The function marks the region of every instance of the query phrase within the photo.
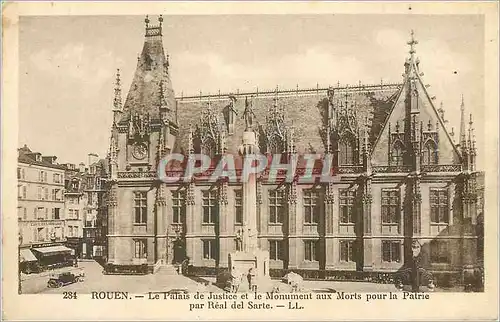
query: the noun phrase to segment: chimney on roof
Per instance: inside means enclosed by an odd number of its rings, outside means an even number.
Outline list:
[[[85,171],[85,165],[82,161],[79,165],[79,172],[84,173]]]
[[[74,165],[76,164],[68,163],[67,162],[66,167],[68,170],[75,170],[76,166]]]

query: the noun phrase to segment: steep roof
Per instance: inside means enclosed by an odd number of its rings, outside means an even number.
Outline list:
[[[135,113],[144,114],[149,113],[151,119],[159,119],[159,109],[162,99],[162,91],[165,98],[164,104],[173,110],[175,105],[174,93],[171,82],[168,69],[168,59],[165,55],[162,39],[162,18],[160,16],[158,25],[149,25],[149,19],[146,17],[146,29],[144,43],[142,51],[138,59],[136,70],[123,107],[123,113],[118,123],[124,123],[130,119],[131,114]]]
[[[218,115],[221,124],[224,124],[223,112],[230,102],[230,95],[236,97],[234,108],[238,114],[235,118],[234,133],[227,136],[226,149],[230,152],[236,152],[241,143],[245,124],[243,117],[243,112],[245,108],[245,97],[252,101],[256,124],[265,126],[269,110],[273,106],[276,93],[270,90],[269,92],[252,92],[193,97],[177,97],[177,108],[179,127],[179,134],[173,151],[181,153],[187,153],[190,124],[195,126],[201,123],[203,114],[210,100],[212,110]],[[298,153],[323,153],[325,149],[324,135],[322,133],[328,101],[327,88],[322,89],[301,89],[286,91],[279,91],[277,94],[279,106],[283,107],[286,126],[294,126],[294,143]],[[342,100],[345,94],[349,94],[349,102],[355,104],[357,121],[360,126],[364,125],[368,116],[370,131],[370,140],[372,144],[378,136],[382,126],[386,119],[390,109],[394,102],[395,95],[398,91],[400,84],[389,84],[385,85],[370,85],[334,88],[334,99]]]
[[[33,152],[26,146],[28,145],[24,145],[23,147],[18,149],[18,162],[21,163],[40,166],[45,167],[64,170],[65,166],[54,163],[48,162],[47,158],[43,158],[41,157],[41,153]],[[40,155],[40,161],[37,160],[36,155]],[[56,157],[52,157],[51,159],[55,158]]]
[[[410,124],[408,121],[409,115],[418,115],[417,122],[418,137],[423,147],[431,137],[424,134],[427,132],[438,132],[439,138],[436,143],[439,154],[439,164],[456,164],[461,162],[461,156],[449,133],[430,96],[422,79],[422,74],[419,68],[420,61],[415,55],[415,50],[414,46],[419,43],[413,38],[413,31],[412,38],[408,43],[410,46],[410,57],[406,59],[405,64],[404,82],[394,101],[394,105],[390,108],[390,114],[386,119],[373,147],[372,154],[372,161],[374,165],[379,165],[387,164],[389,155],[388,153],[391,148],[388,140],[390,135],[389,130],[392,134],[398,128],[400,133],[410,133],[410,129],[404,128]],[[408,101],[410,96],[416,97],[416,101],[410,105]],[[406,147],[408,150],[412,147]]]

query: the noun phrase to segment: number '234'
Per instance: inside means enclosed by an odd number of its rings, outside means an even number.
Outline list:
[[[75,292],[63,292],[63,299],[77,299],[77,293]]]

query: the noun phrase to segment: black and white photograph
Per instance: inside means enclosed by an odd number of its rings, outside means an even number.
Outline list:
[[[358,306],[397,299],[422,303],[449,296],[482,296],[497,283],[498,267],[484,264],[496,260],[498,240],[495,231],[498,217],[496,190],[489,193],[484,184],[497,179],[498,105],[491,105],[491,91],[499,92],[486,81],[499,65],[488,67],[488,39],[492,24],[483,12],[498,12],[498,4],[484,2],[484,10],[443,14],[419,13],[419,3],[402,3],[400,13],[282,13],[263,10],[260,14],[230,13],[186,13],[157,9],[125,14],[30,14],[17,17],[17,86],[16,103],[17,135],[10,138],[15,157],[17,198],[11,190],[12,227],[6,233],[17,254],[3,252],[3,262],[17,263],[16,296],[52,297],[77,306],[81,297],[104,306],[163,298],[187,312],[208,318],[214,312],[235,310],[288,315],[308,309],[308,299],[320,310],[358,300]],[[206,303],[190,303],[204,294]],[[485,242],[487,227],[495,235]],[[498,47],[498,29],[492,34]],[[4,100],[2,123],[6,122]]]

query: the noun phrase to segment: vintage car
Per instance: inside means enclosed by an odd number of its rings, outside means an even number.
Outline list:
[[[85,277],[85,272],[81,269],[71,269],[73,270],[68,270],[56,273],[50,275],[48,280],[47,287],[52,288],[58,288],[68,284],[71,284],[77,282],[83,282]]]

